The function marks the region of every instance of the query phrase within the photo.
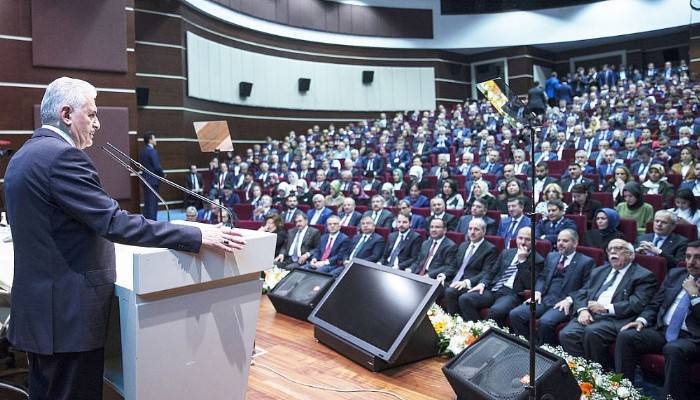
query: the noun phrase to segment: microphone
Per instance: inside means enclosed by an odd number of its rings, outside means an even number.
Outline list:
[[[144,178],[139,173],[135,172],[133,168],[122,160],[122,158],[127,160],[141,171],[155,178],[164,183],[198,199],[210,205],[214,205],[222,211],[227,213],[231,226],[234,226],[234,215],[230,209],[210,199],[184,187],[158,175],[150,171],[141,164],[130,157],[115,146],[108,142],[105,144],[111,148],[107,149],[105,146],[101,146],[102,150],[104,151],[121,164],[126,167],[129,171],[134,173],[144,182],[145,182]],[[147,185],[157,196],[163,203],[165,203],[163,199],[147,184]],[[121,158],[110,151],[113,150],[119,154]],[[167,204],[165,209],[168,209]]]

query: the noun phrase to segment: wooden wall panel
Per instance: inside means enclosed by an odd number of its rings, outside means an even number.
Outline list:
[[[0,34],[24,37],[31,37],[31,10],[29,1],[0,1]]]

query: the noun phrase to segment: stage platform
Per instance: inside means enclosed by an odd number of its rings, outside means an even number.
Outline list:
[[[278,399],[282,400],[341,399],[391,399],[396,397],[380,393],[338,393],[306,387],[290,382],[263,367],[269,367],[297,381],[342,389],[370,388],[391,391],[406,400],[437,399],[454,399],[455,395],[441,371],[441,367],[448,360],[437,357],[379,373],[373,373],[363,368],[316,341],[313,335],[313,326],[307,322],[303,322],[281,314],[277,314],[267,296],[263,296],[257,328],[256,347],[263,351],[255,357],[255,365],[251,367],[247,400]]]

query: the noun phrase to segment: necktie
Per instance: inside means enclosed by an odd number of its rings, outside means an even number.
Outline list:
[[[353,251],[350,256],[349,259],[352,259],[357,255],[364,245],[367,239],[367,238],[364,234]]]
[[[511,224],[506,234],[506,248],[510,248],[510,241],[512,238],[514,234],[514,230],[515,230],[518,223],[517,219],[512,219]]]
[[[566,256],[562,256],[559,262],[556,267],[556,271],[559,273],[563,272],[563,271],[565,268],[565,264]]]
[[[686,292],[681,299],[672,316],[669,324],[666,330],[665,337],[667,342],[671,342],[676,340],[679,336],[683,322],[685,321],[690,305],[690,298],[687,292]]]
[[[350,218],[351,218],[351,214],[350,213],[346,213],[341,222],[341,226],[348,226]]]
[[[377,223],[378,224],[379,213],[375,211],[373,212],[373,216],[372,218],[376,226]]]
[[[291,256],[292,260],[295,262],[297,261],[299,257],[298,247],[298,242],[300,241],[301,231],[298,231],[295,236],[289,251],[288,255]]]
[[[406,235],[405,233],[401,233],[397,239],[396,243],[393,249],[388,260],[388,265],[386,265],[392,268],[400,251],[402,244],[405,239]]]
[[[224,182],[225,174],[223,173],[221,174],[220,175],[219,186],[222,187],[224,186]]]
[[[286,215],[285,218],[285,222],[287,222],[287,223],[292,221],[293,211],[294,210],[288,210]]]
[[[491,290],[494,292],[496,292],[501,289],[504,285],[511,277],[511,276],[517,272],[518,264],[516,260],[518,255],[516,255],[514,261],[515,263],[512,262],[497,281]]]
[[[612,173],[612,165],[608,164],[606,172],[606,175],[611,175]]]
[[[654,241],[653,239],[653,244],[655,247],[659,247],[659,243],[661,242],[663,238],[660,236],[655,236]]]
[[[615,281],[618,275],[619,271],[615,270],[612,276],[612,278],[608,279],[600,288],[596,293],[597,294],[593,297],[597,300],[600,296],[600,295],[611,287]]]
[[[328,259],[331,251],[332,245],[333,247],[334,238],[333,236],[329,236],[329,239],[326,247],[325,248],[321,258],[322,261],[324,261]]]
[[[457,282],[461,280],[464,274],[465,269],[474,253],[476,247],[472,242],[466,252],[459,270],[458,271],[454,278],[452,282],[453,283]]]
[[[436,239],[435,241],[434,239],[426,258],[419,273],[419,275],[423,275],[427,272],[428,266],[432,259],[436,248],[437,243]]]

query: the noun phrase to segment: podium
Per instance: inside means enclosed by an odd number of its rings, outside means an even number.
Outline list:
[[[166,249],[116,245],[117,279],[105,354],[105,380],[127,400],[162,399],[170,400],[200,398],[212,399],[244,399],[255,336],[262,286],[260,272],[272,266],[277,235],[258,231],[240,230],[247,242],[244,250],[230,254],[204,249],[198,254],[180,252]]]

